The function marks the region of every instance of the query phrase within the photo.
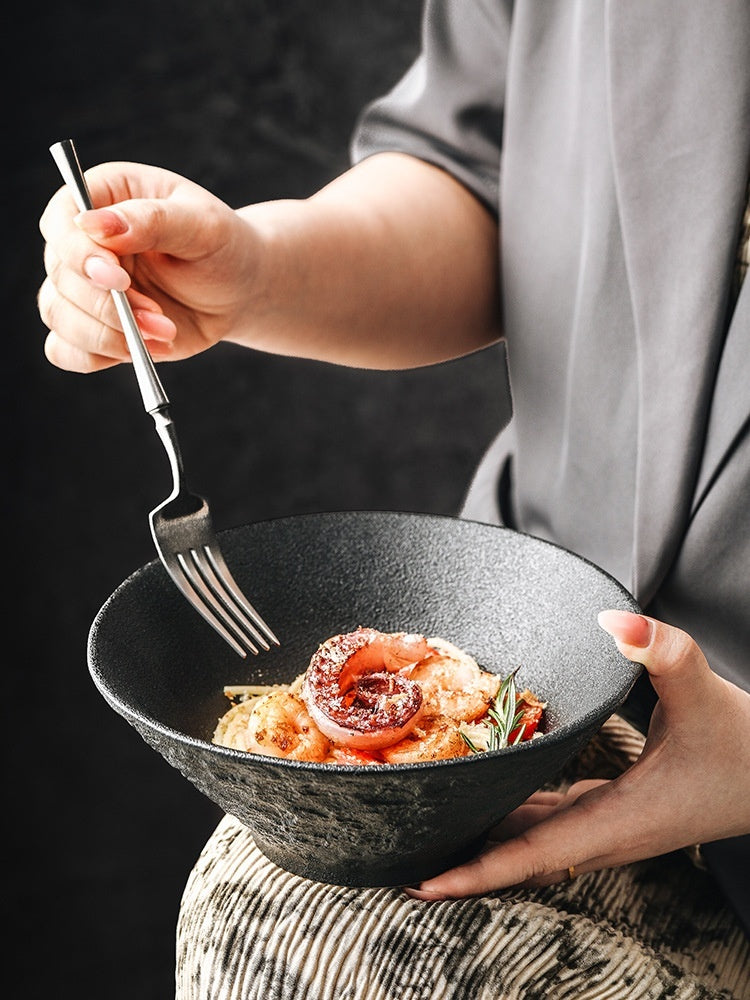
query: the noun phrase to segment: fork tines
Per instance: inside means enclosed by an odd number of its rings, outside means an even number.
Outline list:
[[[178,586],[203,616],[242,657],[248,652],[259,654],[258,645],[265,650],[271,649],[269,643],[279,646],[279,640],[271,629],[242,593],[231,574],[219,548],[204,544],[198,549],[193,548],[176,554],[176,566],[170,559],[169,571]]]

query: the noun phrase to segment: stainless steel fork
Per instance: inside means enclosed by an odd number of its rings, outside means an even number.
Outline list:
[[[222,555],[213,527],[207,500],[189,491],[186,485],[182,458],[170,412],[170,402],[161,384],[125,294],[117,291],[111,292],[131,356],[145,409],[153,418],[170,463],[174,488],[167,499],[149,514],[151,530],[160,559],[182,593],[211,626],[243,657],[249,652],[257,654],[260,648],[270,650],[270,644],[280,645],[278,638],[240,591]],[[51,145],[50,151],[81,212],[94,208],[72,139],[68,139]]]

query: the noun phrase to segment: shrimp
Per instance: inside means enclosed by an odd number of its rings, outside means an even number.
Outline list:
[[[428,642],[435,652],[417,663],[408,673],[409,679],[418,683],[422,690],[425,703],[425,711],[429,714],[447,716],[457,721],[472,722],[485,714],[489,704],[498,692],[501,681],[500,677],[481,669],[473,658],[452,644],[440,638],[430,638]]]
[[[278,690],[263,696],[251,702],[242,702],[226,713],[216,730],[214,741],[253,753],[290,759],[317,762],[325,760],[331,747],[330,742],[314,723],[302,699],[297,695],[287,690]]]
[[[455,720],[443,715],[427,716],[405,737],[397,743],[381,750],[381,754],[385,763],[391,764],[416,763],[441,759],[467,756],[470,751],[460,732],[459,723]]]
[[[378,751],[369,752],[341,745],[337,746],[333,743],[324,763],[329,763],[360,766],[378,764],[382,765],[383,761]]]
[[[414,728],[423,714],[423,698],[420,686],[402,673],[433,652],[424,636],[408,633],[383,633],[371,628],[360,627],[353,632],[334,636],[321,645],[311,659],[301,695],[320,731],[337,744],[369,752],[396,743]]]

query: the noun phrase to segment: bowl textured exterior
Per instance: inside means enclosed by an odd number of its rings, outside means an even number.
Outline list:
[[[143,567],[123,582],[102,607],[91,627],[88,648],[90,674],[105,700],[158,752],[213,802],[248,826],[266,857],[289,871],[322,882],[354,886],[397,886],[427,878],[474,853],[492,826],[557,773],[623,702],[642,668],[623,658],[595,619],[605,607],[639,611],[631,594],[601,569],[555,545],[510,530],[444,516],[381,512],[296,515],[220,532],[223,552],[238,582],[280,638],[281,647],[245,661],[236,656],[181,596],[157,560]],[[385,767],[349,767],[282,760],[217,747],[209,741],[217,721],[229,705],[222,692],[225,684],[289,682],[302,672],[321,641],[364,624],[387,631],[405,630],[446,638],[473,655],[484,668],[504,674],[519,666],[518,680],[548,702],[545,737],[511,748],[461,759]]]

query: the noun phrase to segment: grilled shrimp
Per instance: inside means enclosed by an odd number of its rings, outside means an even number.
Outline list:
[[[474,721],[485,714],[489,704],[498,692],[501,681],[500,677],[481,669],[474,659],[451,643],[439,638],[430,638],[428,642],[435,652],[415,664],[408,672],[409,679],[418,683],[422,690],[426,714],[447,716],[458,721]]]
[[[382,633],[374,629],[361,627],[353,632],[335,636],[323,643],[312,657],[301,695],[320,731],[339,745],[369,751],[389,746],[400,740],[415,727],[423,713],[423,698],[420,686],[402,673],[433,651],[424,636],[407,633]]]
[[[252,702],[240,703],[227,713],[228,721],[220,738],[214,740],[237,748],[264,755],[316,762],[324,761],[330,751],[330,742],[314,723],[304,703],[299,696],[282,689],[263,696]]]
[[[250,752],[310,762],[353,765],[414,763],[458,757],[484,749],[488,728],[494,725],[487,712],[503,683],[501,677],[481,669],[475,659],[446,640],[406,632],[384,633],[364,626],[350,633],[333,636],[316,649],[307,670],[289,685],[272,690],[242,684],[224,691],[249,698],[232,707],[218,722],[213,742]],[[508,738],[509,742],[533,736],[545,706],[528,690],[516,698],[525,714]]]
[[[324,763],[330,763],[342,765],[346,765],[363,766],[384,763],[379,750],[371,752],[341,745],[332,744]]]
[[[383,761],[389,764],[416,763],[447,758],[467,756],[471,752],[461,735],[458,722],[444,715],[424,717],[421,722],[405,737],[397,743],[380,751]]]

